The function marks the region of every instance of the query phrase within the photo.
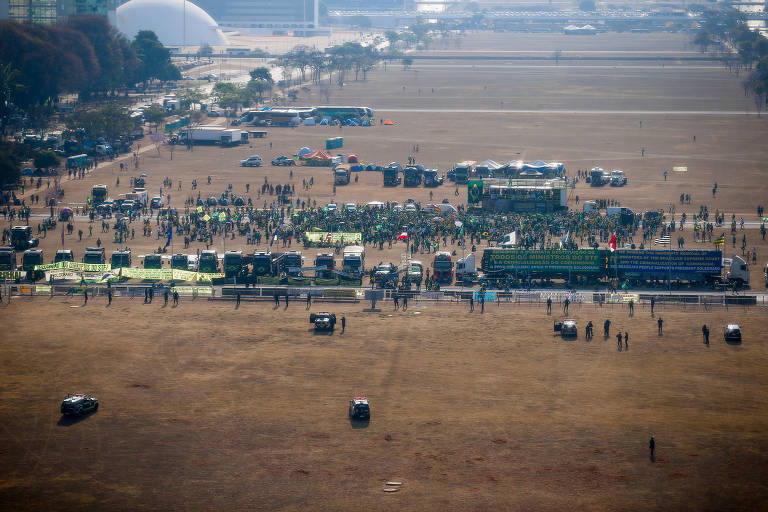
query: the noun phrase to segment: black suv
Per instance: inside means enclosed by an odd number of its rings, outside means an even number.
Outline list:
[[[370,420],[370,409],[369,400],[365,397],[355,397],[349,401],[349,415],[351,419],[356,420]]]
[[[77,416],[97,411],[99,406],[99,402],[97,398],[82,394],[74,394],[66,397],[61,404],[61,413],[68,416]]]

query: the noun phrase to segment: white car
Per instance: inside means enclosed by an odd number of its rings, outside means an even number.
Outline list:
[[[408,203],[407,205],[406,203],[404,210],[407,212],[416,212],[416,205],[412,203]]]
[[[356,207],[355,203],[346,203],[344,206],[344,210],[345,210],[349,212],[354,212],[356,211]]]
[[[262,164],[262,158],[258,155],[253,155],[242,161],[239,164],[243,167],[260,167]]]
[[[338,211],[338,208],[336,204],[334,203],[329,203],[325,208],[326,211],[329,212],[334,212]]]

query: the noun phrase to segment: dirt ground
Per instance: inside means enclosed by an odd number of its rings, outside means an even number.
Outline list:
[[[485,315],[461,305],[410,304],[409,311],[365,312],[366,304],[316,305],[313,310],[330,310],[347,317],[347,330],[330,336],[313,334],[302,302],[274,309],[271,303],[185,301],[175,308],[120,297],[107,309],[105,299],[58,299],[22,298],[1,307],[5,325],[0,336],[0,415],[4,441],[0,450],[0,508],[4,510],[400,510],[760,510],[766,502],[767,348],[759,342],[765,318],[764,310],[657,309],[664,322],[663,337],[647,309],[630,318],[622,307],[573,306],[569,314],[579,322],[579,340],[570,342],[552,336],[551,321],[562,315],[547,317],[543,307],[487,304]],[[100,411],[79,421],[61,420],[57,410],[65,392],[93,392],[101,401]],[[347,417],[347,399],[366,394],[372,403],[372,421],[366,425],[351,424]],[[602,338],[603,319],[630,333],[629,350],[618,353],[614,336]],[[740,347],[722,341],[721,327],[737,318],[746,336]],[[582,329],[590,319],[597,325],[595,340],[586,343]],[[702,344],[700,324],[711,325],[711,346]],[[400,493],[384,494],[385,482],[402,481]],[[657,446],[655,463],[649,459],[648,441],[654,434]]]
[[[581,323],[578,342],[555,339],[542,308],[488,305],[483,316],[458,305],[429,305],[403,313],[362,311],[367,305],[320,305],[348,317],[345,335],[314,336],[302,303],[273,311],[271,304],[185,301],[177,309],[118,297],[109,309],[101,297],[80,308],[81,299],[21,299],[2,306],[0,337],[0,509],[185,510],[486,510],[575,509],[758,510],[766,503],[766,354],[758,339],[764,331],[765,310],[661,310],[665,334],[660,339],[647,310],[630,320],[623,309],[577,308],[570,313]],[[610,197],[636,210],[670,207],[692,215],[704,204],[755,222],[757,205],[766,202],[766,116],[706,113],[707,111],[754,112],[754,103],[743,95],[741,79],[711,62],[688,61],[628,61],[626,52],[687,56],[691,50],[683,36],[614,34],[585,38],[545,35],[469,34],[455,52],[543,51],[586,56],[612,51],[616,61],[518,61],[416,60],[410,71],[395,62],[341,88],[332,87],[329,103],[370,105],[394,127],[269,129],[269,137],[242,148],[196,147],[194,151],[142,148],[139,168],[120,174],[118,161],[98,168],[82,180],[64,180],[65,203],[82,203],[95,183],[107,183],[112,197],[128,192],[128,177],[147,172],[150,195],[157,193],[165,176],[173,178],[171,206],[181,209],[197,177],[202,197],[221,194],[230,182],[238,195],[264,181],[294,183],[299,198],[316,202],[430,201],[429,189],[382,188],[379,173],[360,173],[360,180],[333,193],[328,169],[297,167],[290,181],[287,167],[240,168],[238,161],[254,153],[268,160],[304,146],[319,148],[329,136],[344,136],[344,153],[358,153],[365,162],[405,161],[418,143],[417,161],[446,171],[456,160],[559,160],[571,171],[597,166],[623,169],[630,179],[627,187],[595,189],[579,182],[568,202]],[[100,412],[73,424],[59,422],[58,406],[65,393],[91,391],[103,401]],[[348,398],[365,393],[372,399],[373,418],[368,428],[354,428],[345,417]],[[79,219],[64,245],[78,258],[101,234]],[[630,333],[630,352],[617,353],[614,337],[603,341],[600,326],[606,317]],[[745,344],[731,347],[722,342],[721,326],[736,319],[745,330]],[[466,191],[448,185],[433,190],[433,201],[466,202]],[[403,246],[369,251],[368,262],[399,261]],[[137,255],[151,252],[164,241],[138,236],[127,243]],[[768,250],[756,229],[747,229],[748,247],[757,247],[760,267]],[[58,231],[41,241],[47,263],[61,244]],[[298,104],[326,104],[317,86],[301,94]],[[400,493],[383,494],[383,484],[391,479],[404,482]],[[700,324],[712,326],[712,346],[701,344]],[[582,326],[595,321],[597,338],[586,344]],[[658,445],[656,463],[649,462],[648,440],[653,433]],[[226,249],[255,250],[240,238],[227,241]],[[753,267],[753,288],[762,289],[762,270]],[[687,166],[688,172],[662,177],[672,166]],[[311,191],[301,191],[302,179],[316,178]],[[679,205],[680,193],[692,194],[691,205]],[[118,246],[102,235],[108,253]]]

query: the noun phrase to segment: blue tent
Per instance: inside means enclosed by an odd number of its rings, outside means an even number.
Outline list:
[[[316,124],[316,122],[314,118],[313,117],[309,117],[304,120],[305,127],[306,126],[315,126]]]
[[[320,122],[319,124],[322,126],[327,126],[329,123],[327,119],[325,118],[323,118]]]
[[[297,155],[300,156],[312,153],[312,150],[308,147],[303,147],[298,150]]]

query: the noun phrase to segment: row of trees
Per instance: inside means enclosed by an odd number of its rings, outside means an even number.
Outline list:
[[[762,110],[768,98],[768,40],[757,32],[749,29],[744,15],[733,9],[725,10],[707,10],[702,13],[701,27],[697,32],[694,38],[694,42],[704,52],[712,50],[717,52],[729,70],[739,73],[743,71],[747,71],[747,77],[743,82],[745,93],[753,95],[758,113]]]
[[[0,110],[0,115],[4,121],[14,107],[25,111],[36,106],[51,106],[61,93],[74,93],[85,99],[98,95],[106,95],[139,83],[145,83],[153,79],[168,80],[181,78],[178,69],[171,64],[169,52],[151,31],[140,32],[131,43],[116,31],[104,17],[88,15],[70,18],[65,24],[53,26],[0,22]]]
[[[328,73],[329,77],[329,83],[333,83],[334,79],[339,86],[343,86],[348,73],[354,72],[355,80],[359,79],[361,74],[364,81],[367,77],[367,73],[373,69],[381,57],[375,48],[371,46],[364,46],[356,42],[349,42],[328,48],[324,52],[301,45],[294,48],[274,61],[282,70],[283,79],[280,84],[284,87],[290,85],[295,71],[299,71],[299,83],[306,82],[308,73],[310,82],[320,84],[323,74]]]

